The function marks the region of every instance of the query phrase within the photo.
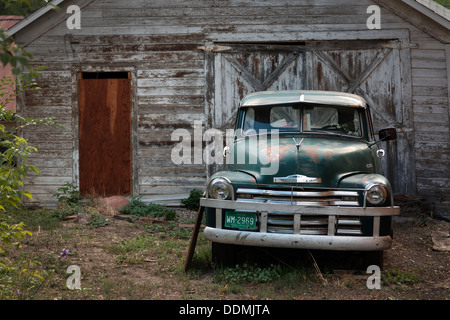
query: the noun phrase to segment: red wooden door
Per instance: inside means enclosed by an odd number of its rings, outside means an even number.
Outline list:
[[[102,197],[116,195],[131,195],[132,181],[131,130],[131,85],[129,79],[80,79],[79,86],[79,164],[80,190],[83,197],[90,196],[98,196]]]

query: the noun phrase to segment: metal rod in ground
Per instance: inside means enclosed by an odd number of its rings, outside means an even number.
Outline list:
[[[192,261],[195,250],[196,245],[198,236],[199,233],[202,220],[203,217],[204,207],[200,206],[198,211],[197,218],[191,238],[190,246],[189,246],[187,258],[185,262],[184,271],[186,272],[189,266]]]

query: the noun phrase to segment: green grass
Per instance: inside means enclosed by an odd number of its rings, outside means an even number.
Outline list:
[[[0,274],[0,298],[7,299],[137,299],[153,299],[181,296],[187,299],[205,298],[218,299],[290,299],[307,297],[316,294],[313,290],[319,287],[331,290],[353,289],[359,286],[365,289],[365,282],[343,282],[336,284],[330,278],[326,284],[321,281],[311,259],[307,255],[302,259],[288,260],[292,255],[280,255],[280,259],[269,260],[263,259],[262,264],[258,264],[258,255],[251,257],[252,251],[245,254],[247,260],[234,267],[223,267],[213,266],[211,254],[211,244],[200,232],[194,256],[188,272],[184,272],[184,265],[192,229],[179,227],[177,223],[148,224],[140,222],[126,223],[118,231],[117,237],[111,236],[104,240],[89,225],[75,224],[63,224],[55,210],[19,210],[10,214],[18,221],[23,221],[33,233],[33,237],[25,241],[23,248],[13,255],[17,260],[18,266],[23,265],[25,270],[39,270],[41,278],[29,273],[8,273]],[[422,282],[411,269],[392,269],[385,270],[381,275],[383,290],[400,290]],[[65,286],[67,265],[78,264],[82,267],[82,290],[68,290]],[[85,250],[90,250],[91,246],[101,252],[107,254],[107,260],[97,265],[96,260],[86,260]],[[62,248],[70,248],[70,252],[65,259],[59,259]],[[126,228],[133,231],[128,236]],[[139,280],[148,276],[145,282]],[[17,288],[20,294],[15,293]]]
[[[160,226],[159,229],[162,232],[151,234],[143,234],[131,239],[122,241],[118,243],[112,244],[108,247],[109,252],[115,255],[117,265],[126,264],[136,264],[144,262],[158,262],[154,272],[181,272],[185,251],[185,245],[186,239],[184,231],[171,229],[169,226]],[[181,237],[176,236],[180,233]]]
[[[25,223],[25,228],[31,231],[35,231],[40,229],[45,230],[53,230],[61,227],[61,220],[59,216],[54,214],[54,211],[49,210],[45,209],[34,210],[16,209],[8,212],[8,216],[16,222],[16,223],[21,222]]]
[[[394,285],[413,284],[417,282],[418,281],[418,277],[417,276],[410,273],[401,271],[398,269],[392,270],[394,269],[387,269],[386,271],[382,273],[381,278],[383,286],[384,285]]]

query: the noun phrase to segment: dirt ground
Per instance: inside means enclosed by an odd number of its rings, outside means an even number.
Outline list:
[[[420,216],[416,217],[397,217],[394,222],[394,238],[393,247],[385,252],[380,289],[368,289],[367,280],[370,274],[365,273],[333,270],[330,261],[319,261],[309,276],[297,277],[288,284],[279,282],[258,283],[243,283],[238,286],[216,281],[214,268],[201,256],[208,252],[210,244],[200,236],[193,262],[188,272],[184,272],[183,268],[190,240],[189,232],[185,237],[172,236],[165,225],[149,225],[141,221],[130,221],[113,218],[107,226],[94,228],[72,221],[65,222],[63,227],[47,231],[37,229],[23,250],[34,253],[45,267],[54,267],[52,276],[37,294],[35,299],[56,300],[84,299],[89,300],[191,300],[229,299],[238,300],[278,299],[291,300],[448,300],[450,296],[450,252],[437,250],[433,237],[440,232],[449,233],[450,222]],[[70,265],[78,265],[81,271],[81,290],[69,290],[66,285],[69,275],[65,269]],[[181,224],[170,232],[178,232],[183,229],[191,230],[192,226]],[[179,215],[195,217],[196,213],[180,209]],[[64,259],[56,259],[63,248],[70,251]],[[140,250],[135,250],[139,245],[136,239],[147,237]],[[124,244],[132,241],[135,247],[127,249]],[[119,252],[112,249],[119,244],[124,248]],[[310,268],[312,264],[310,258],[305,262]]]

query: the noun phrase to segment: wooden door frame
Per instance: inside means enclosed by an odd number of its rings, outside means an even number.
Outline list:
[[[136,165],[138,162],[138,150],[137,121],[138,117],[137,98],[137,72],[135,66],[111,66],[107,67],[103,66],[85,65],[77,64],[72,66],[71,72],[72,76],[72,104],[73,126],[73,152],[72,156],[73,162],[73,180],[78,187],[80,184],[80,165],[79,158],[80,152],[79,129],[79,121],[80,117],[79,110],[79,83],[80,75],[84,72],[129,72],[130,76],[131,94],[131,164],[132,176],[131,195],[139,195],[139,191],[138,166]]]

